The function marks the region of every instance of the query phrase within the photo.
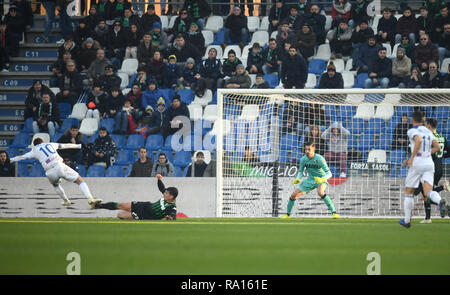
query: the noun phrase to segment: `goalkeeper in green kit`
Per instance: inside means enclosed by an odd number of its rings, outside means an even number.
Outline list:
[[[323,156],[315,153],[315,143],[307,142],[304,144],[305,148],[305,154],[300,161],[299,171],[297,177],[293,182],[294,185],[299,184],[291,195],[287,207],[287,213],[280,218],[289,218],[296,199],[303,195],[308,193],[315,189],[317,189],[318,194],[325,203],[331,212],[334,219],[341,218],[336,212],[333,202],[325,192],[328,185],[327,180],[332,177],[332,175],[326,162]],[[301,179],[305,167],[308,174],[308,176],[303,182]]]

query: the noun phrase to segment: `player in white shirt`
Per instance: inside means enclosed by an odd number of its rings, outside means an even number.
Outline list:
[[[416,188],[422,183],[425,196],[425,198],[429,198],[440,206],[441,214],[447,214],[447,203],[445,199],[441,199],[440,195],[437,192],[433,191],[434,171],[434,163],[431,155],[441,150],[438,142],[431,131],[423,125],[423,115],[421,111],[415,111],[412,115],[412,122],[413,128],[409,129],[407,133],[410,143],[411,151],[411,155],[409,159],[404,161],[402,165],[409,167],[408,173],[405,181],[406,193],[404,204],[404,208],[405,218],[399,220],[400,225],[409,228],[411,225],[411,217],[414,204],[414,198],[413,194]]]
[[[61,185],[61,177],[71,182],[78,184],[81,191],[86,197],[91,208],[94,209],[95,204],[101,202],[102,200],[93,198],[87,185],[76,171],[64,164],[62,159],[56,151],[58,149],[66,149],[81,148],[81,144],[44,143],[41,138],[36,138],[33,142],[34,146],[31,151],[23,155],[14,157],[10,159],[11,163],[33,158],[39,161],[46,172],[46,176],[55,189],[56,193],[65,201],[61,204],[68,207],[71,203]]]

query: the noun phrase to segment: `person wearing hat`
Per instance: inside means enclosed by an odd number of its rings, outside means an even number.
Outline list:
[[[331,30],[327,34],[327,38],[329,41],[332,54],[331,59],[342,58],[343,55],[348,56],[352,53],[352,40],[351,42],[352,35],[352,29],[349,27],[345,18],[340,18],[338,26]]]
[[[120,88],[121,82],[121,78],[116,74],[114,72],[115,67],[110,64],[105,67],[105,71],[104,75],[103,75],[98,78],[98,82],[102,85],[103,90],[107,93],[110,94],[113,88]]]
[[[189,27],[188,31],[184,33],[184,38],[185,36],[186,43],[191,44],[199,51],[198,57],[191,56],[193,57],[197,60],[200,60],[204,53],[206,48],[205,43],[205,39],[198,26],[196,22],[192,22]]]
[[[25,30],[25,22],[22,16],[18,13],[17,8],[14,4],[9,7],[9,12],[4,16],[4,20],[8,32],[11,36],[11,41],[9,45],[9,52],[8,52],[11,57],[16,57],[19,53],[19,43],[22,39],[23,34]]]
[[[268,17],[269,23],[269,34],[273,33],[272,32],[277,30],[279,25],[281,24],[281,21],[288,17],[289,13],[289,6],[285,5],[283,0],[276,0],[274,5],[272,5],[271,9],[270,9]]]
[[[316,36],[314,32],[311,28],[309,24],[305,22],[302,26],[301,30],[297,32],[296,36],[296,40],[294,44],[297,48],[297,51],[303,56],[305,60],[309,60],[307,59],[315,54],[314,53],[316,42]]]
[[[393,87],[406,88],[406,82],[409,78],[411,74],[411,65],[412,67],[411,59],[407,57],[404,48],[399,46],[397,49],[396,56],[392,63],[392,78],[391,76],[389,87]]]
[[[157,108],[157,103],[160,97],[165,97],[163,92],[158,88],[157,83],[155,79],[150,79],[148,82],[148,86],[147,90],[143,92],[142,99],[142,105],[143,109],[146,109],[148,105],[152,106],[153,110]]]
[[[87,71],[91,64],[95,61],[97,54],[97,50],[100,46],[98,42],[93,40],[93,38],[89,37],[82,43],[78,56],[78,68],[80,72],[87,72]]]
[[[183,123],[190,124],[190,113],[188,108],[186,104],[181,101],[180,97],[177,93],[173,98],[170,106],[167,110],[167,113],[165,118],[165,122],[163,122],[163,135],[165,138],[169,135],[171,135],[182,129]]]
[[[376,42],[377,39],[375,35],[371,35],[373,36],[369,36],[366,42],[360,46],[360,48],[356,50],[352,53],[352,60],[353,62],[351,70],[354,71],[358,71],[358,73],[364,73],[368,72],[369,65],[373,63],[377,56],[379,48],[382,46]]]
[[[163,77],[164,85],[163,83],[164,88],[170,88],[176,90],[177,90],[180,85],[181,85],[181,81],[179,80],[182,76],[182,72],[181,68],[177,63],[177,57],[174,55],[170,55],[168,58],[168,63],[163,72],[164,78]]]
[[[161,23],[161,19],[160,18],[155,12],[155,5],[153,4],[148,4],[146,12],[140,19],[140,23],[139,24],[142,31],[143,32],[149,32],[153,29],[153,24],[157,22]]]
[[[107,55],[111,60],[111,61],[119,66],[124,57],[126,44],[127,44],[127,34],[123,28],[122,30],[122,26],[121,22],[116,20],[113,24],[113,28],[112,28],[107,35],[107,43],[106,45]]]
[[[200,29],[202,30],[204,28],[205,24],[205,20],[211,13],[211,9],[210,5],[207,0],[185,0],[184,4],[182,9],[186,9],[194,21],[198,24]]]
[[[152,28],[151,32],[152,40],[152,46],[156,49],[162,51],[166,50],[168,47],[168,39],[167,35],[162,29],[161,23],[157,22],[154,22]]]
[[[179,79],[182,83],[183,87],[190,87],[190,89],[195,89],[195,84],[197,80],[195,77],[196,73],[197,73],[195,67],[195,60],[192,58],[188,58],[184,67],[183,66],[182,75],[183,76]]]
[[[241,9],[237,6],[235,6],[232,13],[227,17],[224,25],[225,29],[225,38],[224,36],[225,43],[232,41],[230,43],[247,44],[249,40],[248,21],[246,16],[242,12],[241,14]]]
[[[101,83],[97,82],[94,82],[92,89],[89,93],[86,101],[86,105],[88,109],[86,113],[86,118],[96,118],[100,123],[100,118],[105,114],[107,105],[107,94],[103,91]]]
[[[177,61],[182,67],[188,58],[192,58],[197,61],[199,61],[203,55],[204,48],[202,52],[199,48],[203,45],[201,45],[201,38],[202,38],[204,45],[204,37],[200,32],[199,36],[203,36],[198,40],[197,40],[200,44],[198,46],[191,42],[187,42],[186,39],[187,35],[178,34],[173,45],[168,49],[167,54],[176,56]]]
[[[251,86],[251,79],[247,72],[242,64],[237,64],[236,68],[236,72],[228,79],[225,82],[225,87],[228,88],[250,88]]]
[[[334,62],[330,61],[328,66],[327,67],[327,71],[321,75],[319,86],[318,88],[321,89],[343,89],[344,87],[344,83],[343,78],[341,73],[336,72],[336,66],[332,63]]]

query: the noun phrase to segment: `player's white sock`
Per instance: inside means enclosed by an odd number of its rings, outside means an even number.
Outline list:
[[[435,191],[431,190],[428,194],[428,198],[433,202],[437,204],[439,204],[441,200],[441,198],[439,194]]]
[[[62,188],[60,184],[57,185],[59,186],[54,186],[55,190],[62,200],[63,199],[64,201],[68,201],[68,199],[63,188]]]
[[[413,195],[408,195],[408,193],[405,197],[404,202],[405,224],[406,223],[410,223],[412,212],[414,205],[414,199]]]
[[[79,185],[79,187],[81,191],[84,195],[86,198],[91,199],[92,197],[91,193],[86,183],[85,182],[81,182]]]

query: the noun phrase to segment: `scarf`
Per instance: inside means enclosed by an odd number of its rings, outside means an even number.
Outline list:
[[[267,61],[271,62],[273,57],[272,55],[274,51],[274,50],[269,48],[268,53],[266,60]]]
[[[42,103],[39,105],[39,109],[38,111],[39,117],[42,117],[43,113],[43,109],[44,103]],[[49,114],[49,117],[52,112],[52,102],[50,102],[48,103],[49,109],[48,116]]]
[[[200,18],[199,7],[199,5],[197,1],[194,2],[189,4],[188,7],[188,11],[190,12],[194,19],[196,19]]]
[[[124,7],[123,3],[121,3],[117,2],[116,8],[117,12],[119,10],[123,10],[124,8]]]

